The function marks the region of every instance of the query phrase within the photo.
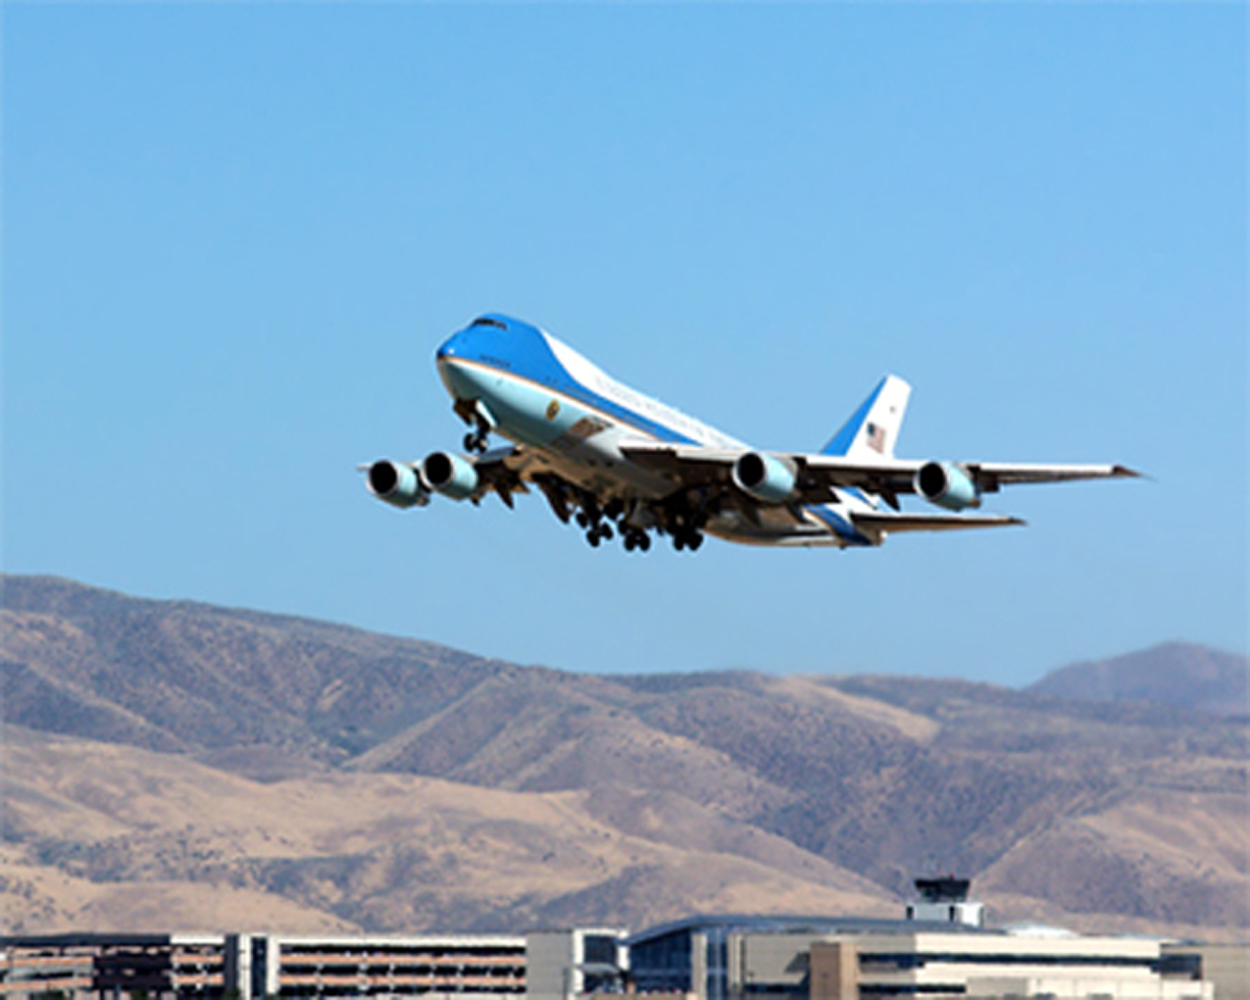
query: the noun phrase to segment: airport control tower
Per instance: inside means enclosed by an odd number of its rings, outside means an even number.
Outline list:
[[[919,878],[913,881],[921,900],[907,905],[905,917],[909,920],[943,922],[978,927],[984,926],[984,904],[968,900],[970,880],[951,876],[931,878]]]

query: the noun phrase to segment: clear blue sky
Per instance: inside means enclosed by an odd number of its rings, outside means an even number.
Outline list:
[[[1244,5],[173,5],[6,5],[3,14],[3,555],[8,572],[53,573],[145,596],[192,599],[321,617],[530,663],[597,672],[745,667],[771,671],[920,673],[1025,684],[1055,666],[1181,638],[1244,651],[1247,625],[1247,19]],[[478,510],[446,501],[404,515],[368,498],[354,464],[458,446],[462,431],[431,363],[436,344],[479,311],[505,311],[544,326],[624,380],[763,448],[818,447],[887,370],[915,385],[899,451],[910,456],[1023,461],[1121,461],[1150,472],[1154,481],[1015,489],[988,505],[1029,519],[1027,529],[895,539],[876,551],[762,551],[712,542],[697,555],[590,548],[532,496],[511,514],[491,498]]]

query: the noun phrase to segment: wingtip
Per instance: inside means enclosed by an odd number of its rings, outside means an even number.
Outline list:
[[[1129,478],[1148,478],[1141,472],[1126,466],[1117,464],[1112,467],[1112,477]]]

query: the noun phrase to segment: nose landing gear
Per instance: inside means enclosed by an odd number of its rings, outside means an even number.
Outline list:
[[[487,449],[489,435],[499,425],[494,415],[481,399],[474,400],[458,399],[454,405],[455,412],[467,423],[472,425],[474,429],[464,436],[463,443],[465,450],[471,453],[484,453]]]

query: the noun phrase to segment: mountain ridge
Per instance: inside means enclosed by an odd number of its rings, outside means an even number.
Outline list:
[[[1128,702],[1164,704],[1220,715],[1250,716],[1250,671],[1246,657],[1196,644],[1171,641],[1134,653],[1097,661],[1083,661],[1053,670],[1027,689],[1032,692],[1091,702]]]
[[[740,671],[687,675],[599,676],[508,664],[423,642],[294,617],[186,602],[146,601],[50,577],[3,579],[3,689],[6,721],[21,738],[26,767],[4,818],[5,885],[50,886],[39,905],[8,889],[5,897],[27,919],[129,920],[121,903],[76,909],[66,900],[113,899],[101,887],[160,885],[174,912],[230,907],[227,890],[290,918],[292,902],[307,907],[315,925],[407,930],[488,923],[493,912],[516,919],[641,921],[682,916],[703,903],[769,911],[850,901],[879,915],[896,911],[916,875],[944,869],[971,875],[990,905],[1025,920],[1041,911],[1078,924],[1098,914],[1128,927],[1204,928],[1217,935],[1245,926],[1250,844],[1235,807],[1247,798],[1245,719],[1134,699],[1093,700],[951,680],[870,676],[779,676]],[[278,802],[303,796],[331,815],[353,800],[374,817],[366,831],[308,834],[278,860],[263,852],[261,831],[322,823],[299,809],[264,812],[264,787]],[[140,795],[145,815],[100,819],[97,799],[122,781],[88,765],[106,746],[122,770],[168,775],[182,813]],[[498,794],[533,822],[470,820],[456,801],[483,803]],[[405,826],[408,807],[380,793],[389,781],[429,800],[436,816]],[[485,842],[498,850],[497,883],[524,887],[506,901],[464,866],[491,867]],[[165,858],[159,870],[135,866],[132,840]],[[544,804],[570,794],[567,830]],[[75,812],[90,818],[75,836],[56,817]],[[326,851],[324,837],[359,842],[359,851]],[[221,789],[211,806],[192,793],[197,782]],[[65,784],[66,761],[93,777]]]

